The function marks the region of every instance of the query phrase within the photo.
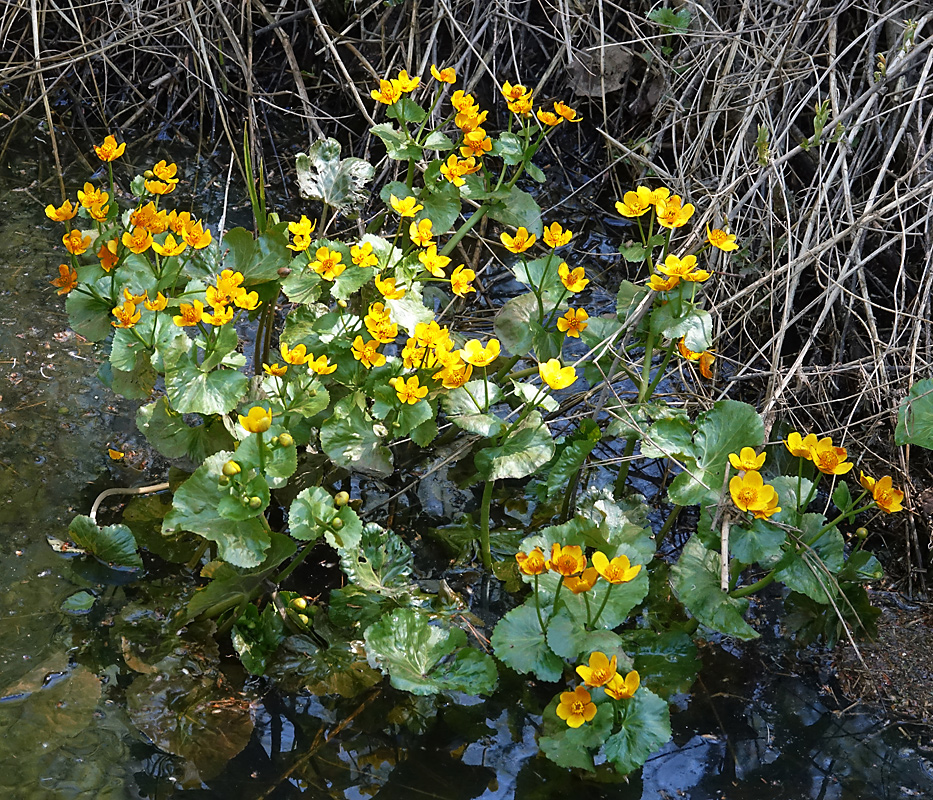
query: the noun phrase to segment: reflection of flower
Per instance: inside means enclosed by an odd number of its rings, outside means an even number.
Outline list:
[[[617,700],[628,699],[632,697],[637,690],[640,684],[640,677],[637,671],[632,670],[623,678],[621,674],[616,674],[603,688],[607,695]]]
[[[594,566],[602,577],[611,584],[625,583],[634,579],[642,569],[641,565],[631,565],[630,561],[627,556],[621,555],[611,560],[600,550],[593,554],[592,560]]]
[[[555,358],[543,363],[539,363],[539,373],[543,381],[552,389],[557,390],[567,388],[575,382],[577,377],[573,366],[561,367],[560,361]]]
[[[617,675],[617,656],[613,655],[611,661],[604,652],[591,652],[588,665],[580,665],[576,667],[576,671],[588,687],[596,687],[603,686],[611,681]]]
[[[515,556],[520,572],[527,575],[537,575],[545,573],[547,570],[546,561],[544,555],[540,549],[536,547],[528,553],[520,552]]]
[[[591,702],[591,695],[584,687],[578,686],[571,692],[565,692],[560,694],[560,703],[556,709],[557,716],[568,724],[572,728],[578,728],[595,717],[597,710],[596,705]]]
[[[753,448],[749,447],[743,447],[739,454],[730,453],[728,457],[731,464],[735,469],[743,471],[760,470],[766,459],[766,453],[757,454]]]
[[[272,420],[272,412],[258,406],[254,406],[248,412],[248,416],[238,415],[239,422],[245,429],[251,433],[262,433],[266,431],[270,428]]]
[[[729,488],[734,503],[739,509],[753,513],[756,518],[767,518],[781,510],[777,505],[779,496],[773,486],[765,484],[759,472],[750,470],[743,475],[733,477],[730,481]]]
[[[587,560],[580,546],[572,545],[564,547],[557,543],[552,544],[551,558],[546,562],[547,568],[563,576],[568,577],[581,574],[586,568]]]
[[[892,478],[888,475],[876,480],[861,472],[859,482],[866,490],[870,491],[875,502],[885,513],[893,513],[903,510],[902,502],[904,497],[904,493],[893,488]]]

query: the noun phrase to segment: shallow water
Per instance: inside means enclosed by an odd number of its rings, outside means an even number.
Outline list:
[[[163,475],[147,473],[149,455],[134,425],[132,404],[117,401],[95,378],[101,350],[69,332],[62,300],[47,283],[57,272],[61,230],[41,210],[56,185],[36,186],[37,163],[24,154],[0,187],[0,416],[0,791],[8,798],[167,798],[172,796],[270,798],[324,797],[550,798],[572,791],[594,798],[778,799],[831,800],[933,797],[933,770],[914,726],[892,724],[857,709],[840,712],[811,667],[792,658],[779,639],[740,650],[716,644],[702,649],[703,672],[691,695],[678,697],[673,716],[674,740],[625,782],[607,771],[588,781],[537,756],[534,738],[539,717],[531,713],[553,689],[505,678],[497,696],[485,703],[466,697],[415,699],[378,685],[352,698],[289,696],[244,675],[231,657],[221,657],[225,692],[206,701],[209,714],[222,717],[215,741],[199,729],[203,747],[187,759],[159,749],[152,741],[167,733],[158,727],[139,730],[140,708],[160,690],[156,682],[129,668],[110,632],[129,630],[127,603],[140,598],[137,587],[104,586],[50,549],[45,536],[62,536],[74,514],[86,513],[101,488],[152,483]],[[209,635],[191,625],[183,656],[196,664],[216,661]],[[83,588],[100,595],[96,611],[85,618],[62,613],[60,603]],[[226,764],[223,738],[246,740],[243,751]],[[124,462],[110,461],[108,446],[128,452]],[[201,689],[181,687],[191,697]],[[206,708],[192,705],[191,717]],[[217,183],[210,201],[216,207]]]

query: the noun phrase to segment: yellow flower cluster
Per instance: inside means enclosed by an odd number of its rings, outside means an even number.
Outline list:
[[[745,447],[737,454],[733,453],[729,454],[729,460],[733,467],[740,471],[738,475],[731,478],[729,485],[730,493],[734,503],[740,510],[752,513],[756,519],[766,519],[782,510],[778,505],[779,497],[773,486],[764,483],[759,471],[767,457],[765,453],[757,454],[753,448]]]
[[[533,109],[532,90],[519,83],[513,84],[507,81],[501,87],[500,92],[506,101],[508,109],[520,117],[525,118],[529,117]],[[561,101],[554,101],[553,106],[553,112],[539,107],[536,112],[536,118],[547,128],[553,128],[565,121],[570,122],[578,122],[582,119],[575,110]]]
[[[398,101],[403,95],[412,92],[420,83],[420,77],[409,77],[407,70],[401,70],[397,78],[386,80],[380,80],[380,86],[378,90],[372,90],[370,94],[373,99],[386,105],[392,105]]]
[[[870,492],[875,503],[878,507],[887,513],[893,513],[903,510],[902,502],[904,498],[904,492],[893,488],[893,482],[891,476],[885,476],[877,481],[861,471],[859,481],[863,488]]]
[[[592,588],[600,577],[612,585],[630,582],[641,572],[641,565],[632,565],[627,556],[621,555],[611,560],[599,550],[592,555],[592,567],[588,567],[587,559],[581,547],[574,545],[562,546],[558,543],[553,543],[549,559],[538,547],[528,553],[520,552],[515,556],[520,572],[530,576],[543,574],[550,571],[562,576],[564,585],[577,595]]]
[[[590,689],[602,688],[607,696],[617,701],[631,699],[640,686],[640,676],[634,669],[624,676],[617,671],[617,656],[613,655],[611,659],[603,652],[595,651],[590,654],[588,665],[577,665],[576,671]],[[558,717],[566,722],[569,727],[578,728],[595,717],[598,710],[589,691],[583,686],[577,686],[573,691],[560,693],[560,701],[555,711]]]
[[[846,461],[847,453],[845,448],[834,446],[830,437],[819,438],[814,434],[807,434],[804,438],[797,432],[791,432],[784,444],[793,455],[812,461],[820,472],[825,474],[838,475],[846,474],[853,468],[854,464]]]
[[[689,361],[698,362],[699,368],[702,376],[708,379],[713,379],[712,366],[715,361],[715,357],[712,352],[708,350],[698,353],[691,350],[686,346],[685,338],[681,338],[677,343],[678,349],[682,357]]]

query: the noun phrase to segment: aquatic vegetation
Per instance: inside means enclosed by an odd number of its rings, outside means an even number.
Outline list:
[[[498,89],[511,115],[506,131],[487,130],[489,111],[462,90],[445,99],[457,79],[453,69],[431,65],[431,80],[399,71],[370,93],[388,120],[372,127],[400,177],[376,188],[380,212],[366,232],[343,230],[339,221],[366,201],[375,169],[360,158],[342,158],[335,140],[318,142],[297,161],[299,187],[321,210],[287,222],[270,213],[245,151],[256,231],[236,228],[215,239],[206,221],[164,206],[183,178],[175,164],[161,160],[129,183],[133,205],[121,209],[113,168],[127,146],[109,135],[95,151],[108,169],[108,187],[85,184],[76,201],[46,207],[48,217],[65,225],[63,244],[70,257],[54,280],[77,333],[110,346],[101,377],[114,392],[141,402],[136,424],[160,454],[195,466],[177,485],[160,529],[165,540],[194,534],[200,547],[178,560],[207,581],[186,604],[185,620],[214,619],[250,673],[268,674],[282,649],[297,643],[322,660],[355,642],[366,654],[343,666],[341,689],[351,694],[385,675],[394,687],[420,697],[449,691],[489,695],[497,685],[500,665],[557,685],[575,671],[586,684],[558,694],[544,712],[540,749],[557,764],[595,770],[599,753],[623,775],[639,766],[671,737],[664,678],[639,666],[635,634],[652,629],[674,643],[672,661],[693,675],[696,651],[689,637],[702,626],[744,640],[759,635],[746,619],[748,597],[777,581],[815,602],[818,616],[868,606],[864,584],[881,576],[880,563],[859,546],[848,549],[841,529],[865,511],[899,512],[903,495],[888,478],[861,477],[863,493],[853,501],[844,477],[853,467],[846,449],[813,434],[788,433],[786,444],[766,442],[764,422],[752,405],[720,399],[693,419],[676,400],[659,401],[654,394],[675,363],[697,381],[713,381],[713,319],[702,294],[716,272],[700,261],[708,248],[737,253],[736,235],[707,227],[706,243],[692,251],[686,229],[697,209],[667,187],[636,186],[615,205],[639,236],[619,246],[639,280],[621,282],[613,314],[585,309],[588,276],[571,246],[575,235],[561,220],[548,220],[520,180],[546,181],[534,158],[548,134],[581,116],[561,100],[543,106],[523,84],[506,82]],[[519,603],[496,623],[486,652],[459,606],[428,595],[412,577],[412,551],[403,537],[367,520],[361,499],[335,487],[351,474],[383,481],[399,473],[402,448],[415,464],[455,442],[462,448],[463,485],[483,490],[474,518],[475,550],[488,578],[500,577]],[[683,506],[699,507],[699,524],[667,575],[643,501],[628,485],[629,466],[636,459],[664,459],[677,469],[666,495],[672,507],[664,536]],[[476,326],[461,312],[478,290],[479,267],[459,246],[485,217],[500,227],[492,245],[522,290],[498,307],[492,326]],[[68,535],[85,555],[130,569],[142,565],[132,530],[125,525],[99,527],[91,517],[77,517]],[[282,588],[320,541],[334,547],[347,582],[320,602]],[[516,543],[493,528],[492,508],[505,481],[523,481],[541,511]],[[609,485],[582,487],[593,448],[616,439],[622,452]],[[245,322],[256,324],[250,371],[239,335]],[[595,395],[601,398],[592,416],[561,413]],[[836,482],[831,504],[816,501],[822,476]],[[676,605],[682,618],[650,616],[661,602]]]

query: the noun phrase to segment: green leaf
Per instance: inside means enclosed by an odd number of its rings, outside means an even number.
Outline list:
[[[225,414],[234,409],[247,388],[249,380],[241,372],[219,368],[207,373],[201,370],[194,357],[196,349],[187,344],[187,340],[176,339],[164,354],[166,392],[175,410],[181,413]]]
[[[831,529],[823,534],[812,548],[800,550],[792,561],[775,575],[776,580],[780,581],[793,590],[805,594],[817,603],[828,604],[831,597],[835,598],[838,594],[835,575],[841,570],[844,564],[844,539],[837,529]],[[819,530],[825,521],[822,514],[805,514],[801,525],[805,538]]]
[[[515,263],[513,270],[516,279],[530,288],[542,291],[551,291],[562,294],[563,289],[559,273],[561,260],[552,254],[529,261],[520,260]]]
[[[783,545],[786,541],[786,532],[768,521],[755,519],[748,527],[733,525],[730,532],[730,553],[744,563],[749,564],[759,563],[764,566],[771,566],[781,557]]]
[[[312,541],[324,536],[332,547],[352,550],[359,545],[362,528],[362,524],[356,512],[347,504],[338,510],[335,506],[333,497],[323,487],[311,487],[301,491],[291,505],[289,511],[289,532],[295,538],[302,541]]]
[[[739,599],[731,597],[720,589],[720,554],[705,547],[696,536],[692,536],[685,545],[678,561],[671,571],[671,584],[675,594],[693,616],[703,624],[722,633],[743,640],[757,639],[759,635],[742,617],[750,602],[744,598]]]
[[[515,165],[521,163],[524,157],[524,151],[522,142],[516,134],[508,132],[503,132],[493,143],[493,147],[490,154],[502,158],[503,162],[508,165]]]
[[[319,274],[310,269],[307,257],[303,255],[298,257],[291,262],[291,272],[282,283],[282,290],[291,302],[309,305],[315,303],[320,296],[324,282]]]
[[[618,291],[616,299],[616,310],[618,321],[625,321],[630,315],[640,304],[649,290],[646,286],[640,286],[625,280],[623,280]]]
[[[382,140],[386,148],[388,156],[394,160],[406,161],[421,158],[423,149],[415,143],[403,132],[390,123],[383,123],[374,126],[370,129],[372,133]]]
[[[277,270],[288,265],[294,255],[287,247],[287,237],[284,232],[286,225],[282,223],[268,229],[255,239],[251,232],[243,228],[235,228],[227,232],[223,238],[223,244],[228,250],[223,261],[223,268],[241,272],[244,277],[244,287],[279,279]]]
[[[624,647],[634,660],[634,668],[638,671],[642,686],[648,685],[656,693],[665,699],[675,694],[683,694],[689,692],[695,681],[701,666],[696,645],[688,634],[677,631],[658,632],[646,629],[621,632],[621,636]]]
[[[537,297],[530,292],[510,299],[499,309],[494,322],[495,333],[506,350],[513,355],[523,355],[529,352],[532,347],[533,341],[532,321],[540,323],[541,319]]]
[[[74,518],[69,527],[68,536],[81,552],[91,555],[109,566],[137,569],[141,569],[143,565],[138,553],[135,539],[129,528],[124,525],[112,525],[101,529],[90,517],[81,515]]]
[[[581,422],[580,428],[574,433],[571,441],[565,445],[548,471],[546,482],[548,500],[552,498],[559,492],[569,490],[569,485],[572,478],[580,469],[587,458],[601,438],[601,432],[598,425],[591,420],[586,419]]]
[[[474,465],[484,480],[497,480],[501,478],[522,478],[531,475],[552,458],[555,448],[551,433],[537,411],[532,411],[519,427],[512,431],[499,446],[483,448],[474,456]]]
[[[144,351],[138,354],[135,367],[129,372],[111,368],[109,383],[105,381],[115,393],[132,400],[144,400],[149,398],[155,385],[158,375],[156,371],[151,364],[148,352]],[[109,362],[102,365],[102,374],[110,366]]]
[[[622,648],[622,640],[617,634],[605,629],[587,630],[586,626],[572,616],[565,607],[561,607],[548,624],[547,642],[549,647],[558,655],[573,662],[586,662],[592,652],[599,651],[611,658],[614,654],[617,658],[619,671],[626,671],[632,667],[631,660]],[[549,609],[545,608],[545,619]]]
[[[497,683],[497,671],[493,659],[474,648],[468,647],[466,634],[457,627],[443,628],[430,623],[428,617],[411,609],[398,609],[369,627],[365,632],[366,646],[370,659],[389,675],[391,684],[396,688],[417,695],[434,694],[445,691],[460,691],[474,696],[492,693]]]
[[[875,556],[863,550],[852,553],[847,560],[843,569],[839,572],[838,577],[840,581],[845,580],[859,582],[879,581],[884,575],[883,567]]]
[[[895,443],[899,446],[910,444],[914,444],[927,449],[933,449],[933,379],[926,379],[918,382],[911,387],[908,396],[901,403],[898,408],[898,417],[895,432]],[[68,296],[70,300],[75,293]]]
[[[432,310],[425,306],[422,296],[421,288],[417,283],[407,288],[405,296],[400,299],[387,300],[385,304],[390,311],[393,320],[410,335],[414,337],[415,327],[420,323],[432,322],[434,318]]]
[[[305,691],[315,695],[339,695],[343,697],[353,697],[370,688],[382,680],[382,675],[368,665],[358,643],[334,641],[326,648],[319,648],[307,635],[288,636],[265,672],[275,683],[286,691],[297,693]]]
[[[489,217],[509,227],[525,227],[529,232],[541,237],[543,231],[542,214],[541,210],[534,198],[525,191],[513,186],[509,191],[508,196],[500,203],[493,205],[488,213]]]
[[[542,680],[553,682],[559,681],[563,672],[564,662],[549,648],[531,599],[524,604],[508,612],[496,625],[491,640],[496,657],[509,667],[520,673],[532,673]]]
[[[403,96],[398,100],[389,106],[386,111],[386,115],[390,118],[395,119],[402,123],[410,123],[419,124],[425,119],[427,112],[419,105],[409,97]]]
[[[232,486],[221,487],[218,483],[223,464],[236,456],[233,452],[221,451],[209,457],[177,490],[173,499],[173,510],[166,516],[163,526],[163,534],[169,535],[185,530],[198,534],[218,544],[218,556],[233,565],[246,568],[255,567],[262,563],[271,542],[269,535],[258,518],[254,517],[240,521],[223,518],[216,513],[221,500],[230,495]]]
[[[731,400],[723,400],[716,403],[711,410],[699,416],[696,423],[697,432],[694,439],[694,448],[697,459],[696,468],[678,475],[672,483],[668,493],[670,500],[679,505],[692,505],[702,501],[708,493],[721,491],[730,453],[739,453],[743,446],[757,448],[764,442],[764,427],[761,418],[751,405]]]
[[[641,455],[646,458],[674,458],[682,460],[686,458],[696,458],[696,453],[693,443],[694,425],[684,416],[667,419],[661,419],[650,426],[641,443]]]
[[[232,628],[231,635],[233,647],[247,671],[254,675],[264,675],[269,658],[275,653],[284,638],[283,630],[284,624],[274,604],[269,602],[261,614],[253,603],[248,604]]]
[[[848,485],[845,480],[841,480],[831,496],[834,504],[839,511],[844,513],[852,507],[853,501]]]
[[[200,548],[201,538],[188,532],[179,536],[162,536],[162,526],[166,515],[171,509],[171,497],[151,494],[136,497],[130,500],[123,512],[122,520],[132,531],[137,545],[167,561],[175,563],[187,563]]]
[[[350,543],[345,547],[333,541],[341,557],[341,567],[351,582],[360,589],[390,597],[397,597],[411,589],[412,552],[406,543],[396,534],[373,523],[364,526],[357,543]]]
[[[685,8],[675,11],[670,8],[663,7],[654,9],[647,14],[647,18],[659,25],[668,32],[686,33],[689,29],[691,18],[690,10]]]
[[[544,172],[531,161],[525,161],[525,171],[531,179],[540,184],[545,183],[547,179]]]
[[[660,334],[671,340],[678,340],[684,337],[686,346],[695,352],[705,351],[710,345],[713,339],[711,315],[707,311],[688,304],[681,304],[681,313],[675,313],[677,304],[670,302],[655,309],[651,315],[650,322],[651,330],[656,334]]]
[[[631,263],[641,263],[647,259],[650,249],[640,242],[629,241],[624,243],[619,246],[618,250],[625,260]]]
[[[613,713],[611,705],[607,702],[598,705],[596,715],[591,721],[576,728],[569,727],[565,721],[557,717],[556,709],[560,702],[560,695],[556,695],[543,712],[543,733],[538,739],[539,748],[544,755],[559,766],[566,768],[577,768],[595,772],[593,754],[606,740],[611,732],[613,723]]]
[[[424,145],[426,149],[430,149],[438,151],[447,151],[453,149],[455,143],[446,135],[439,131],[433,131],[426,139]]]
[[[670,714],[668,704],[649,690],[643,687],[638,689],[631,699],[620,701],[621,711],[621,727],[606,740],[603,750],[606,757],[615,767],[619,774],[626,775],[644,764],[648,757],[657,751],[671,739]]]
[[[96,597],[88,592],[84,591],[79,591],[69,596],[61,603],[60,608],[63,612],[75,615],[81,615],[90,611],[96,601]]]
[[[296,168],[300,194],[303,198],[317,200],[340,212],[360,207],[365,203],[369,195],[365,187],[373,178],[375,168],[366,161],[353,157],[340,160],[341,146],[335,139],[328,138],[312,143],[307,154],[299,153],[296,158]]]
[[[264,465],[265,475],[274,478],[290,478],[297,469],[297,449],[295,443],[285,446],[279,443],[272,445],[272,439],[285,432],[284,428],[276,423],[271,426],[267,432],[263,434],[263,439],[265,452]],[[258,470],[260,465],[259,442],[259,436],[255,434],[249,434],[239,427],[244,437],[236,451],[236,460],[244,469],[249,468]],[[242,410],[246,412],[245,406]]]
[[[481,379],[468,382],[465,386],[449,391],[440,398],[441,405],[450,420],[460,428],[488,438],[497,435],[503,431],[505,426],[501,419],[488,413],[481,413],[488,395],[488,405],[493,406],[502,399],[503,394],[499,386],[486,380]]]
[[[420,202],[424,205],[424,209],[417,214],[417,220],[428,218],[432,220],[432,229],[436,237],[449,231],[460,215],[462,203],[459,192],[453,184],[445,180],[441,180],[431,187],[424,190],[421,194]]]
[[[138,409],[136,419],[137,428],[144,434],[151,445],[166,458],[175,459],[186,457],[198,463],[219,450],[232,448],[233,439],[220,420],[209,421],[199,426],[190,427],[184,421],[182,415],[174,411],[170,406],[167,398],[163,395],[155,401]]]
[[[382,425],[374,421],[357,403],[355,396],[351,395],[338,402],[332,415],[320,427],[320,440],[322,449],[334,463],[354,471],[383,477],[392,474],[392,453],[383,443],[383,438],[389,434]]]

